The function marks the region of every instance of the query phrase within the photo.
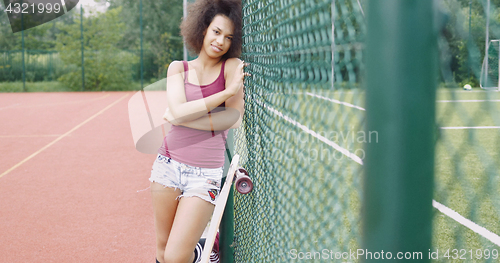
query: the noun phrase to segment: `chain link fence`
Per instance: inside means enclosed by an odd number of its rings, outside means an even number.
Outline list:
[[[242,127],[235,132],[235,149],[242,157],[241,162],[253,178],[255,187],[252,193],[244,196],[235,193],[235,262],[288,262],[304,257],[304,251],[319,251],[325,248],[334,251],[341,252],[358,246],[360,234],[360,184],[364,154],[362,144],[371,139],[376,140],[376,134],[365,134],[363,124],[362,91],[364,19],[360,3],[356,1],[326,1],[322,0],[260,1],[244,1],[244,34],[243,61],[250,63],[247,71],[253,75],[245,84],[246,109]]]
[[[253,193],[243,196],[235,192],[235,261],[240,262],[291,262],[307,258],[306,252],[318,252],[310,262],[322,261],[323,256],[331,258],[340,253],[360,248],[362,184],[364,148],[369,143],[377,143],[378,133],[365,131],[364,87],[365,1],[348,0],[340,1],[303,0],[277,1],[244,1],[244,60],[249,63],[248,72],[253,75],[245,84],[246,111],[243,125],[235,133],[235,149],[242,157],[241,162],[253,178],[255,187]],[[498,90],[498,43],[499,35],[498,6],[495,1],[471,1],[447,0],[435,5],[440,28],[439,45],[438,89],[436,95],[436,121],[434,210],[432,242],[433,246],[425,258],[438,262],[486,262],[497,262],[500,242],[499,154],[500,144],[500,96]],[[473,88],[467,91],[461,87],[469,83]],[[429,253],[439,251],[437,258]],[[333,254],[325,256],[324,249]]]
[[[499,196],[500,190],[499,174],[500,168],[500,95],[498,91],[498,63],[499,59],[498,40],[500,38],[499,1],[444,1],[438,6],[446,18],[446,24],[440,39],[441,64],[440,68],[443,80],[450,89],[437,89],[436,116],[439,135],[436,142],[436,152],[435,187],[433,204],[436,209],[433,228],[433,251],[439,250],[439,259],[433,258],[437,262],[498,262],[500,247],[500,200]],[[455,56],[450,55],[458,48],[460,52]],[[472,89],[463,86],[470,84]]]

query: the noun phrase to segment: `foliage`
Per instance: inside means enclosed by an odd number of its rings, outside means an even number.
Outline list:
[[[160,49],[156,50],[157,55],[155,61],[158,65],[161,65],[158,70],[158,74],[159,78],[161,76],[166,77],[166,73],[169,65],[174,59],[175,54],[176,50],[175,49],[175,45],[173,42],[171,34],[167,32],[166,32],[160,35],[160,41],[164,43],[163,48],[158,48]]]
[[[166,69],[172,60],[181,60],[183,56],[183,45],[179,27],[182,20],[183,10],[182,1],[177,0],[175,1],[142,1],[142,7],[143,41],[144,49],[149,49],[152,53],[152,61],[157,69],[155,78],[166,77]],[[123,7],[122,22],[127,26],[123,38],[118,47],[124,49],[140,49],[140,1],[134,0],[109,0],[110,4],[109,11],[119,7]]]
[[[157,79],[165,76],[166,69],[171,61],[182,59],[183,50],[182,39],[179,32],[179,25],[183,15],[182,0],[174,1],[142,1],[143,7],[143,26],[144,76],[144,80]],[[82,48],[79,44],[80,38],[79,32],[80,24],[80,9],[79,7],[52,21],[40,26],[23,31],[25,50],[55,50],[59,34],[67,35],[66,26],[72,25],[75,30],[74,39],[75,47]],[[102,4],[109,2],[108,12],[117,9],[121,9],[121,14],[117,19],[117,23],[123,24],[119,31],[120,39],[114,42],[116,50],[126,50],[133,53],[138,57],[140,56],[141,38],[139,1],[125,0],[94,0]],[[3,15],[3,7],[0,2],[0,50],[22,50],[22,32],[12,33],[7,15]],[[140,60],[136,59],[132,65],[135,69],[132,75],[135,79],[140,78]],[[73,64],[57,71],[62,72],[75,67],[82,62],[76,63],[76,57],[77,51],[73,51]],[[102,37],[102,34],[95,34],[85,33],[86,43],[90,43],[90,38]],[[85,19],[84,31],[96,31],[87,27],[94,25]],[[79,85],[81,86],[81,73],[74,72],[72,78],[80,77]],[[96,50],[96,45],[92,47],[85,47],[86,50]],[[99,20],[99,12],[92,15]],[[66,37],[59,36],[59,40]],[[86,66],[86,71],[90,70]],[[101,41],[99,39],[93,41]],[[102,52],[109,52],[104,50]]]
[[[94,0],[101,3],[108,2],[110,5],[107,12],[103,14],[96,13],[91,17],[84,17],[85,71],[86,89],[96,90],[122,87],[130,76],[137,80],[140,76],[140,68],[139,52],[141,44],[140,1],[134,0]],[[487,0],[439,0],[440,11],[446,15],[446,22],[441,41],[441,82],[454,83],[461,86],[467,82],[478,87],[483,58],[485,53],[486,17]],[[166,69],[172,60],[182,60],[183,48],[179,28],[183,13],[182,1],[146,1],[142,0],[142,19],[143,31],[142,35],[144,54],[144,80],[155,80],[165,76]],[[76,8],[66,14],[48,23],[24,31],[24,48],[28,50],[64,51],[60,56],[63,61],[71,63],[54,72],[55,76],[72,71],[60,79],[68,85],[81,86],[81,70],[80,9]],[[3,2],[0,2],[0,50],[22,50],[21,32],[12,33],[7,15],[3,11]],[[500,39],[500,0],[491,0],[489,39]],[[365,11],[368,0],[358,1]],[[361,24],[352,24],[358,30],[362,30]],[[19,76],[16,72],[9,72],[10,76]],[[22,66],[8,65],[17,70]],[[469,6],[471,12],[469,33]],[[41,79],[36,72],[35,80]],[[135,68],[131,74],[129,66]]]
[[[53,50],[55,47],[56,37],[60,32],[56,25],[57,23],[70,24],[72,23],[75,16],[75,11],[70,12],[49,22],[39,26],[25,30],[23,33],[19,32],[13,33],[10,24],[7,14],[4,12],[4,8],[2,4],[0,4],[0,50],[22,50],[22,34],[24,34],[25,49],[32,50]]]
[[[441,56],[445,60],[441,65],[441,72],[449,72],[452,74],[443,74],[442,81],[449,83],[457,83],[460,87],[467,83],[473,86],[479,86],[479,81],[483,59],[486,47],[486,20],[487,0],[441,0],[440,10],[446,18],[446,24],[442,34],[443,42],[440,48],[442,53]],[[500,0],[490,0],[489,40],[500,38]]]
[[[120,22],[120,18],[122,7],[109,11],[98,16],[85,18],[83,20],[83,25],[84,29],[83,34],[85,82],[85,90],[91,90],[95,91],[104,90],[120,90],[131,82],[132,71],[131,65],[139,58],[128,52],[122,51],[116,47],[122,38],[125,26]],[[61,31],[57,36],[57,41],[56,48],[60,53],[61,60],[73,70],[65,75],[61,76],[58,80],[71,88],[80,87],[82,82],[81,62],[81,37],[80,24],[76,22],[72,24],[59,24],[58,27]]]

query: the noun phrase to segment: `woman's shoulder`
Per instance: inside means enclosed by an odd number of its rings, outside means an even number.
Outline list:
[[[234,72],[234,70],[241,62],[242,61],[238,58],[228,58],[225,63],[225,67],[224,71],[226,77],[231,76]],[[232,69],[234,69],[233,70],[229,70]]]
[[[176,75],[174,74],[182,73],[184,72],[184,68],[183,61],[173,61],[169,64],[168,69],[167,76]]]
[[[230,58],[226,60],[226,67],[228,66],[232,67],[230,66],[237,66],[240,62],[241,64],[241,60],[238,58]]]

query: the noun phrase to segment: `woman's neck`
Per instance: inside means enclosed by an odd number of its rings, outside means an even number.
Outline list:
[[[222,61],[222,57],[217,58],[213,58],[209,57],[206,53],[202,51],[197,58],[192,61],[193,62],[201,69],[211,68],[214,67]]]

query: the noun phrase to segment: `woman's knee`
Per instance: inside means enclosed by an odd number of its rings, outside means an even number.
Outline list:
[[[156,242],[158,251],[159,250],[165,250],[166,244],[167,246],[168,237],[159,233],[157,233]]]

